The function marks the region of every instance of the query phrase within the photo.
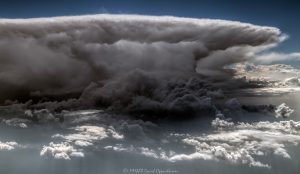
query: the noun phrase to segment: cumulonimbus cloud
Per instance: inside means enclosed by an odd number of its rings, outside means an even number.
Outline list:
[[[62,98],[70,96],[81,96],[81,98],[102,98],[116,101],[131,98],[138,96],[166,96],[166,93],[160,94],[152,90],[160,88],[163,81],[171,79],[177,83],[178,79],[195,76],[201,74],[207,76],[220,78],[227,75],[223,70],[223,66],[251,59],[256,52],[267,49],[271,46],[281,41],[283,36],[279,29],[272,27],[258,26],[250,24],[223,20],[198,19],[171,17],[143,16],[139,15],[104,15],[28,19],[0,19],[0,100],[15,99],[26,101],[34,97],[46,97]],[[148,105],[160,107],[157,103],[147,102]],[[101,103],[110,103],[105,101]]]

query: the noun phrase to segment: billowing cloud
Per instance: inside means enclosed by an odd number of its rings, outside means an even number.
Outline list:
[[[67,143],[56,143],[50,142],[49,146],[44,146],[41,151],[40,154],[42,156],[48,157],[56,159],[61,159],[70,160],[72,156],[73,157],[84,157],[84,153],[81,152],[77,149],[76,149],[72,146]]]
[[[2,142],[0,140],[0,151],[3,150],[9,150],[7,151],[15,149],[18,145],[19,144],[14,141],[4,142]]]
[[[49,158],[70,160],[79,157],[89,157],[94,154],[109,153],[113,151],[143,156],[168,163],[181,163],[185,161],[208,160],[238,165],[271,168],[274,163],[263,159],[273,155],[285,160],[293,157],[288,148],[300,142],[300,122],[282,120],[292,115],[294,110],[284,103],[280,105],[247,105],[235,92],[242,94],[251,90],[256,94],[267,92],[296,90],[290,87],[299,85],[298,70],[288,65],[255,65],[246,61],[273,62],[275,54],[270,58],[261,56],[269,54],[265,52],[285,39],[284,35],[276,28],[222,20],[199,19],[129,15],[97,15],[32,19],[0,20],[0,100],[7,106],[0,106],[2,116],[1,121],[5,128],[12,129],[28,128],[16,140],[23,140],[23,134],[30,138],[20,150],[28,148],[39,151],[38,155]],[[164,116],[184,118],[193,115],[199,116],[206,115],[217,116],[210,125],[203,125],[208,122],[207,117],[178,126],[177,122],[170,122],[166,119],[160,122]],[[0,150],[12,150],[20,146],[15,141],[10,142],[0,142]],[[280,118],[269,117],[272,121],[255,120],[257,115],[267,118],[269,114]],[[30,142],[36,135],[42,133],[43,140]],[[155,123],[145,120],[148,113]],[[250,117],[253,123],[246,122]],[[288,56],[298,57],[296,53]],[[23,102],[11,101],[17,99]],[[235,121],[235,115],[240,122]]]
[[[286,118],[290,116],[290,115],[295,111],[289,107],[284,103],[283,103],[277,107],[275,111],[276,115],[274,116],[279,117],[281,117]]]
[[[130,15],[96,15],[92,16],[82,16],[47,18],[29,19],[0,19],[0,80],[1,84],[0,91],[0,100],[15,99],[22,101],[33,100],[34,102],[64,100],[70,98],[79,98],[87,105],[113,106],[115,108],[124,108],[128,111],[143,112],[154,110],[166,111],[174,109],[183,111],[189,108],[197,107],[197,104],[187,104],[185,108],[178,108],[178,103],[192,101],[200,102],[207,99],[201,94],[185,94],[194,92],[187,88],[178,89],[181,83],[191,83],[207,90],[207,82],[203,81],[203,76],[218,80],[231,78],[231,73],[224,71],[223,67],[230,64],[245,61],[251,58],[258,52],[265,50],[282,41],[284,35],[276,28],[222,20],[199,19]],[[71,104],[64,103],[69,106],[74,104],[73,100]],[[164,100],[163,96],[169,100]]]
[[[99,153],[112,151],[121,152],[126,155],[133,154],[164,161],[172,163],[180,163],[184,161],[196,161],[200,160],[213,161],[236,165],[247,165],[251,167],[258,167],[271,168],[274,163],[270,161],[262,160],[271,156],[277,156],[283,160],[292,159],[293,157],[288,147],[297,145],[300,141],[300,122],[291,120],[280,121],[259,121],[250,123],[244,122],[236,122],[222,115],[220,111],[215,119],[211,122],[212,130],[195,132],[190,133],[190,127],[184,127],[184,132],[179,131],[171,123],[164,127],[164,124],[156,124],[146,121],[131,119],[123,115],[114,115],[101,110],[86,110],[84,111],[66,111],[62,113],[65,117],[64,123],[60,125],[60,129],[51,130],[51,124],[47,124],[47,129],[51,132],[45,133],[46,145],[42,146],[33,144],[29,144],[23,147],[24,149],[29,148],[39,150],[41,156],[49,158],[69,160],[79,157],[85,157],[85,153],[98,151]],[[1,142],[0,148],[4,150],[11,150],[19,146],[16,142]],[[281,117],[291,110],[285,103],[276,107]],[[228,102],[234,109],[238,99],[229,99]],[[192,129],[198,129],[204,125],[198,120]],[[49,122],[54,124],[52,128],[57,128],[58,122]],[[35,126],[28,129],[36,130],[40,126]],[[33,136],[32,131],[29,131],[28,136]],[[42,112],[47,116],[48,112]]]
[[[182,143],[180,147],[185,147],[187,146],[193,148],[192,152],[183,151],[181,154],[179,149],[175,152],[165,147],[158,147],[150,148],[146,147],[122,146],[124,145],[108,146],[104,147],[105,149],[139,154],[145,156],[173,162],[199,160],[207,160],[223,162],[238,165],[244,164],[253,167],[262,167],[271,168],[270,164],[259,161],[258,159],[272,155],[278,156],[284,159],[290,159],[291,157],[288,151],[289,146],[297,145],[300,141],[300,123],[296,121],[286,121],[272,122],[266,121],[256,122],[251,124],[242,122],[235,123],[217,118],[212,121],[212,126],[216,128],[216,132],[206,133],[198,136],[187,134],[180,134],[172,133],[168,138],[169,143],[174,143],[178,144]]]
[[[53,136],[53,138],[60,139],[62,139],[67,142],[75,144],[77,146],[92,146],[95,142],[100,141],[104,139],[109,137],[115,139],[123,139],[123,136],[116,132],[114,128],[113,127],[103,128],[105,127],[86,125],[82,125],[84,126],[78,126],[74,128],[69,128],[76,131],[76,133],[69,134],[67,135],[63,135],[57,134]]]

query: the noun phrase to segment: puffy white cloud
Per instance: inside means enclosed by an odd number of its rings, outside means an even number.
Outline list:
[[[49,142],[51,143],[47,146],[44,146],[41,151],[40,154],[42,156],[51,157],[55,159],[61,159],[70,160],[72,156],[73,157],[84,157],[84,153],[80,151],[79,150],[74,148],[74,147],[67,143],[57,143]]]
[[[300,142],[300,123],[292,120],[288,121],[273,122],[259,122],[251,124],[242,122],[237,124],[216,118],[211,124],[219,129],[215,133],[198,136],[185,135],[182,141],[186,144],[190,145],[194,148],[195,152],[190,154],[177,154],[168,158],[174,161],[183,160],[187,160],[202,159],[209,160],[224,161],[235,164],[248,164],[249,166],[266,167],[270,168],[269,164],[265,164],[255,159],[255,156],[268,155],[272,155],[272,154],[280,156],[284,158],[290,158],[285,145],[294,145]]]
[[[13,141],[7,142],[1,142],[0,140],[0,150],[11,150],[15,149],[15,147],[19,146],[17,145],[19,144]]]
[[[217,117],[217,118],[212,121],[211,123],[213,127],[221,128],[225,127],[226,128],[230,127],[234,125],[234,123],[226,120],[221,119]]]
[[[281,117],[286,118],[290,116],[294,111],[294,110],[289,107],[284,103],[280,104],[282,105],[277,106],[276,110],[275,111],[276,115],[274,116],[278,117]]]
[[[172,156],[169,160],[172,161],[189,160],[201,159],[206,160],[212,160],[215,158],[211,155],[203,153],[195,152],[196,153],[188,154],[180,154]]]
[[[64,121],[63,123],[69,133],[60,134],[56,134],[51,137],[57,140],[62,140],[67,143],[74,146],[79,147],[89,147],[93,148],[94,145],[103,142],[114,140],[120,140],[124,139],[124,135],[120,133],[122,133],[121,128],[115,129],[115,127],[122,127],[123,120],[118,120],[118,122],[110,115],[106,113],[101,110],[83,110],[79,111],[74,111],[62,113],[63,115]]]
[[[188,160],[209,160],[228,163],[230,164],[239,165],[243,164],[252,167],[262,167],[271,168],[272,166],[265,161],[261,161],[256,157],[261,156],[265,157],[273,155],[279,156],[283,158],[291,158],[287,147],[297,145],[300,141],[300,122],[289,120],[291,121],[281,121],[275,122],[263,121],[251,123],[240,122],[236,123],[217,118],[212,121],[212,125],[216,130],[197,135],[172,133],[168,136],[164,135],[164,138],[168,140],[164,144],[156,143],[154,147],[147,143],[143,144],[134,144],[130,143],[110,145],[105,146],[104,149],[137,154],[152,158],[160,159],[172,162],[176,162]],[[171,149],[175,147],[176,151]]]
[[[300,129],[300,122],[299,122],[291,120],[287,121],[272,122],[268,121],[262,121],[255,123],[251,124],[242,122],[236,125],[237,128],[244,129],[262,129],[260,130],[268,129],[272,131],[276,131],[283,132],[287,134],[298,134]]]
[[[71,143],[73,143],[78,146],[92,146],[95,141],[99,141],[108,137],[108,133],[105,128],[97,126],[84,125],[82,126],[78,126],[70,129],[76,132],[74,133],[73,133],[65,135],[57,134],[52,137],[54,138],[58,138],[63,139],[68,142]]]

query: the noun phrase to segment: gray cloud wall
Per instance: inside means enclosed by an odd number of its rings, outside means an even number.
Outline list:
[[[282,35],[279,29],[237,22],[220,20],[182,18],[133,15],[96,15],[92,16],[81,16],[31,19],[0,19],[0,100],[12,99],[27,100],[34,96],[63,96],[75,93],[79,95],[89,86],[96,84],[99,95],[111,96],[111,88],[118,90],[121,86],[132,86],[129,88],[139,88],[140,86],[133,87],[134,81],[139,84],[144,83],[140,76],[141,73],[159,83],[165,79],[191,77],[200,73],[206,76],[216,77],[220,78],[227,75],[223,72],[223,66],[247,60],[255,49],[278,43],[281,39]],[[106,94],[106,88],[110,88],[110,93]],[[157,88],[157,84],[153,84],[152,88]],[[135,73],[140,74],[133,77]]]

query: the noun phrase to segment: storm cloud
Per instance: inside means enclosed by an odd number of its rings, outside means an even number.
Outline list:
[[[144,110],[174,110],[185,111],[192,108],[199,108],[199,103],[207,103],[210,99],[207,91],[213,91],[209,94],[215,93],[216,89],[210,86],[206,79],[226,81],[232,77],[232,73],[224,70],[224,66],[253,59],[257,53],[270,48],[282,41],[284,36],[279,29],[272,27],[258,26],[250,24],[223,20],[197,19],[162,16],[164,17],[133,15],[104,15],[62,17],[29,19],[0,19],[0,101],[11,100],[27,101],[32,100],[52,100],[57,101],[72,98],[83,100],[88,105],[111,106],[125,108],[130,111],[138,108]]]

